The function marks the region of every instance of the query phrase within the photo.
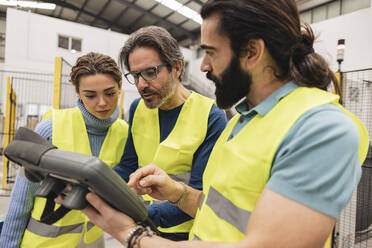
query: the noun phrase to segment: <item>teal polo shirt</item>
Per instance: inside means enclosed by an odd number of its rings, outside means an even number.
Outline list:
[[[358,154],[359,140],[359,135],[356,125],[340,108],[332,104],[326,104],[312,109],[303,114],[296,122],[279,145],[273,160],[270,177],[265,187],[275,192],[327,215],[337,219],[349,201],[361,177],[361,167]],[[290,81],[277,90],[258,105],[250,110],[245,99],[235,107],[241,116],[230,134],[229,139],[237,135],[257,114],[263,116],[269,112],[284,97],[299,86]]]

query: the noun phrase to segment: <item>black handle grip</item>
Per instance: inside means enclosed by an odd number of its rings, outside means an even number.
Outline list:
[[[74,185],[73,184],[72,189],[68,194],[64,200],[62,204],[65,207],[71,209],[78,209],[80,210],[85,208],[88,204],[88,203],[85,198],[86,194],[90,191],[87,188],[80,185]]]

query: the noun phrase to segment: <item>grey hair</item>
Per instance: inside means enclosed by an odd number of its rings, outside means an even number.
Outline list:
[[[184,58],[176,39],[172,37],[170,33],[165,29],[161,27],[155,26],[148,26],[142,28],[131,34],[127,41],[125,43],[120,52],[119,57],[119,61],[121,69],[125,69],[130,71],[129,61],[129,55],[135,48],[142,47],[149,47],[155,49],[158,53],[162,62],[167,64],[168,71],[170,72],[173,66],[177,64],[178,61],[181,61],[182,65],[181,72],[179,79],[181,82],[184,72]]]

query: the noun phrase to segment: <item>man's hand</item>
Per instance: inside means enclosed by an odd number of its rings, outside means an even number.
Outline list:
[[[182,194],[183,190],[183,186],[179,183],[170,178],[167,173],[155,165],[151,164],[137,170],[130,175],[130,179],[127,185],[133,188],[139,195],[147,194],[156,199],[161,200],[177,201]]]
[[[128,232],[131,228],[136,226],[135,222],[131,218],[124,214],[114,209],[107,204],[99,197],[95,194],[91,192],[86,195],[86,199],[91,205],[82,210],[89,218],[93,223],[112,236],[123,244],[124,244]]]

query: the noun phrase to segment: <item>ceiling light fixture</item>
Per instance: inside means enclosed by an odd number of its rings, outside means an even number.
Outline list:
[[[199,24],[202,24],[202,19],[200,15],[197,12],[190,8],[182,4],[175,0],[155,0],[158,2],[171,9],[188,18],[194,21]]]
[[[30,8],[44,9],[53,10],[56,8],[56,4],[49,3],[45,3],[30,1],[25,1],[7,0],[0,0],[0,5],[13,7]]]

